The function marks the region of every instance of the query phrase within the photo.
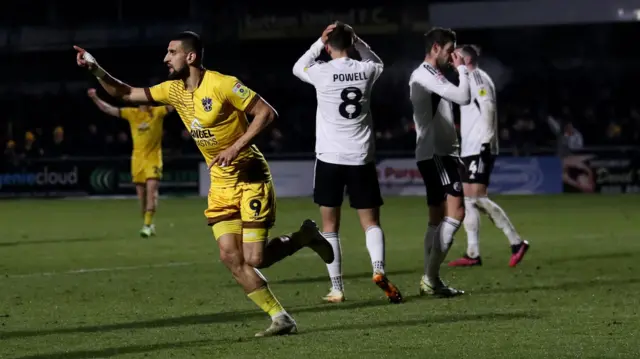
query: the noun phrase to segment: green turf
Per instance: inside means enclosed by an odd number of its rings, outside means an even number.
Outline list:
[[[277,296],[298,321],[300,334],[287,337],[254,339],[252,334],[265,328],[270,322],[244,295],[218,260],[217,249],[202,215],[205,203],[202,199],[163,200],[157,217],[158,237],[145,240],[136,236],[141,225],[136,202],[129,200],[96,200],[0,201],[0,324],[0,358],[422,358],[640,358],[640,320],[637,307],[640,290],[640,215],[637,196],[496,197],[522,234],[532,242],[531,251],[518,268],[508,268],[509,248],[506,239],[483,217],[481,239],[484,267],[457,269],[443,268],[444,279],[469,294],[452,300],[416,297],[422,266],[422,239],[426,224],[426,208],[421,198],[388,198],[383,211],[383,224],[387,237],[387,270],[408,299],[403,305],[387,304],[381,291],[371,283],[370,265],[363,236],[352,211],[345,211],[342,232],[347,301],[338,305],[323,304],[320,299],[329,288],[325,266],[308,248],[265,271]],[[317,210],[310,200],[279,200],[277,233],[295,229],[305,217],[317,218]],[[463,253],[465,234],[461,229],[449,259]]]

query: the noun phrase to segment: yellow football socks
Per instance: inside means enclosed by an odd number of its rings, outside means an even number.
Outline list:
[[[275,297],[268,286],[264,286],[248,294],[248,297],[265,312],[269,314],[272,319],[286,312],[277,299]]]
[[[144,216],[144,224],[145,226],[149,226],[151,225],[153,221],[154,211],[145,211]]]

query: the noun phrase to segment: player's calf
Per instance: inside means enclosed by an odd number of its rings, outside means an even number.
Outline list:
[[[259,307],[272,318],[272,325],[264,331],[257,333],[256,336],[267,336],[294,333],[298,330],[295,322],[291,316],[287,313],[281,304],[276,298],[261,273],[246,262],[245,257],[239,243],[242,235],[237,233],[227,233],[217,237],[220,254],[220,258],[223,263],[229,270],[234,278],[243,288],[248,297]],[[241,228],[235,231],[241,231]]]
[[[361,225],[365,233],[366,246],[369,253],[372,265],[373,273],[385,273],[384,265],[385,257],[385,240],[384,233],[379,224],[379,208],[375,208],[371,209],[357,209]]]
[[[452,244],[455,233],[459,230],[461,223],[464,219],[465,215],[465,209],[463,199],[461,196],[457,196],[447,195],[445,206],[445,216],[440,225],[439,234],[440,246],[441,252],[447,253]]]
[[[448,263],[448,265],[453,267],[462,266],[478,266],[483,264],[480,258],[478,240],[478,235],[480,222],[479,213],[476,204],[476,198],[472,197],[465,197],[465,206],[464,227],[467,234],[467,251],[464,256]]]
[[[153,219],[156,211],[158,200],[158,193],[159,181],[155,179],[148,179],[143,188],[144,196],[140,199],[143,207],[143,227],[140,232],[141,236],[146,238],[155,235],[155,226],[153,223]]]
[[[240,242],[240,235],[236,234],[225,234],[217,238],[220,254],[220,260],[228,269],[236,281],[242,286],[246,293],[249,293],[259,288],[263,287],[266,283],[245,260],[245,256],[241,248],[239,248],[237,243]]]
[[[331,282],[331,288],[329,293],[323,297],[324,302],[337,303],[345,301],[344,290],[344,284],[342,276],[342,269],[341,265],[342,259],[342,250],[339,232],[341,216],[341,207],[329,207],[320,205],[320,211],[322,222],[322,235],[330,244],[333,250],[334,260],[326,264]]]

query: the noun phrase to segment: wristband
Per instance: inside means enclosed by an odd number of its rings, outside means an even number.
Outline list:
[[[91,72],[96,78],[101,79],[106,75],[106,72],[99,66],[97,64],[95,68],[91,70]]]
[[[100,79],[106,75],[106,73],[97,63],[96,59],[89,53],[85,51],[82,56],[84,60],[93,65],[94,67],[91,71],[92,74],[96,77]]]

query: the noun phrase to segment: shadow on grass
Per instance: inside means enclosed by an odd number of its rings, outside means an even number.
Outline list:
[[[315,276],[311,277],[307,276],[302,277],[285,279],[279,280],[269,280],[269,283],[276,284],[299,284],[310,283],[325,282],[330,283],[330,279],[328,275],[323,275],[319,276]],[[366,272],[344,274],[342,279],[356,279],[369,278],[369,280],[372,276],[371,270]],[[415,269],[413,270],[407,270],[387,271],[387,275],[393,280],[393,276],[398,275],[402,275],[415,273],[420,274],[420,269]],[[229,286],[238,286],[234,282],[233,284],[229,284]]]
[[[264,318],[265,314],[257,309],[249,311],[237,311],[176,317],[135,322],[65,328],[60,328],[44,330],[0,332],[0,339],[24,338],[51,335],[81,333],[96,333],[127,329],[142,329],[184,326],[206,324],[240,322],[247,319],[256,318]],[[345,303],[338,305],[321,304],[312,306],[292,307],[287,308],[293,315],[300,313],[312,313],[350,310],[354,309],[389,305],[385,300],[374,300]]]
[[[429,316],[407,320],[398,320],[375,322],[343,324],[307,329],[303,329],[299,335],[329,332],[356,330],[363,330],[377,328],[405,327],[435,324],[447,324],[460,322],[487,321],[503,321],[525,319],[538,319],[542,317],[539,313],[531,312],[512,312],[510,313],[494,313]],[[245,342],[257,340],[270,340],[263,338],[259,339],[251,337],[250,338],[202,340],[187,341],[146,345],[137,345],[107,348],[95,350],[60,353],[53,353],[24,356],[15,359],[76,359],[105,358],[118,355],[146,353],[165,350],[189,348],[207,346],[225,345],[229,346],[239,342]]]

